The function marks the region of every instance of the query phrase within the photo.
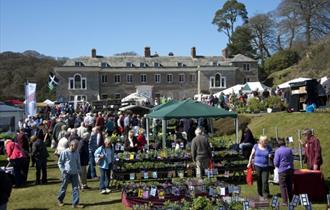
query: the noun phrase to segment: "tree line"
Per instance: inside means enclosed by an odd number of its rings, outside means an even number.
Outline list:
[[[282,0],[275,10],[268,13],[262,13],[249,17],[245,5],[237,0],[227,0],[222,7],[216,11],[212,23],[218,27],[218,31],[223,33],[227,36],[228,40],[227,48],[230,56],[240,53],[256,59],[259,61],[262,79],[266,78],[271,73],[288,67],[298,62],[300,56],[304,56],[309,46],[324,38],[330,31],[330,0]]]

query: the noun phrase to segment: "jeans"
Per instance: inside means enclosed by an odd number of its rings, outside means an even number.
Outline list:
[[[13,165],[15,180],[15,186],[18,187],[22,186],[25,183],[24,178],[25,180],[24,171],[24,164],[26,159],[24,158],[17,158],[19,159],[14,159],[10,160],[11,164]]]
[[[63,173],[62,176],[62,181],[60,190],[57,197],[58,201],[63,202],[66,192],[67,186],[71,181],[72,185],[72,205],[76,205],[79,204],[79,183],[78,174],[73,174]]]
[[[96,165],[95,161],[94,152],[89,152],[89,163],[87,173],[87,178],[93,178],[97,177],[95,166]]]
[[[46,183],[47,181],[47,160],[36,160],[36,184],[39,184],[40,182],[40,176],[42,172],[42,177],[41,181],[42,183]]]
[[[292,183],[293,171],[294,170],[290,169],[283,172],[279,173],[279,183],[281,191],[282,202],[284,203],[288,203],[288,199],[291,200],[292,198]]]
[[[198,160],[197,158],[196,163],[196,176],[197,178],[201,178],[204,174],[205,173],[205,169],[209,168],[208,167],[209,160],[208,159],[204,159]]]
[[[102,190],[106,190],[104,189],[108,188],[110,179],[110,171],[111,171],[110,169],[106,169],[100,168],[100,178],[99,189]]]
[[[257,175],[257,188],[259,196],[264,196],[262,197],[267,198],[269,195],[269,187],[268,183],[269,173],[269,168],[267,167],[263,167],[255,166],[256,171]]]
[[[81,174],[80,172],[79,177],[80,185],[83,187],[87,186],[87,166],[81,166]]]

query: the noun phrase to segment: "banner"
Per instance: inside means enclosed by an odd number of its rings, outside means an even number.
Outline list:
[[[59,81],[56,77],[52,72],[49,73],[48,82],[48,86],[50,90],[52,90],[57,86]]]
[[[28,117],[28,115],[33,116],[37,113],[36,102],[36,83],[29,83],[25,85],[25,113]]]

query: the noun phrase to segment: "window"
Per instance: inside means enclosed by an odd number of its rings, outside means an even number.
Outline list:
[[[161,83],[161,75],[159,74],[155,74],[155,83]]]
[[[185,74],[179,74],[179,83],[184,83],[185,81]]]
[[[117,99],[121,99],[121,94],[119,93],[115,93],[114,95],[115,97],[113,98]]]
[[[155,62],[154,65],[154,67],[158,68],[159,66],[160,68],[160,64],[157,62]]]
[[[84,65],[82,62],[78,61],[76,61],[75,64],[75,66],[79,67],[83,67]]]
[[[190,74],[190,82],[196,82],[196,75],[197,74],[194,73]]]
[[[101,63],[101,68],[109,68],[110,66],[108,63],[104,62]]]
[[[167,81],[168,83],[172,83],[173,81],[173,74],[168,74],[167,77]]]
[[[210,88],[225,88],[226,86],[226,77],[222,76],[220,75],[222,74],[217,73],[215,76],[211,77],[210,78]]]
[[[178,67],[184,67],[184,64],[180,62],[176,63],[178,64]]]
[[[76,74],[72,77],[69,77],[69,80],[68,89],[87,89],[87,81],[86,77],[82,77],[80,74]]]
[[[243,64],[243,70],[248,71],[250,70],[250,64]]]
[[[142,74],[141,73],[140,78],[141,83],[146,83],[147,81],[147,75],[146,74]]]
[[[108,82],[108,78],[107,75],[101,75],[101,82],[103,83],[107,83]]]
[[[142,68],[148,67],[147,66],[147,64],[142,62],[140,64],[141,69]]]
[[[101,99],[107,99],[108,97],[108,95],[104,94],[102,94],[101,97]]]
[[[121,81],[121,75],[119,74],[115,74],[114,77],[114,82],[116,83],[120,83]]]
[[[69,97],[70,102],[71,101],[75,101],[75,100],[79,102],[82,101],[87,101],[87,96],[85,95],[72,95],[70,96]]]
[[[134,67],[133,63],[131,62],[127,62],[126,65],[126,67]]]
[[[126,78],[127,83],[132,83],[133,81],[133,75],[132,74],[128,74],[127,73]]]

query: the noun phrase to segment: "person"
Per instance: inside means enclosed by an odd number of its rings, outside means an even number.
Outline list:
[[[137,142],[137,149],[141,151],[143,151],[144,147],[147,142],[145,137],[144,134],[145,130],[142,128],[141,127],[138,131]]]
[[[111,138],[107,137],[104,142],[104,145],[98,147],[94,154],[95,157],[98,163],[100,170],[100,182],[99,186],[101,194],[107,194],[111,192],[109,188],[110,176],[111,174],[112,164],[114,160],[114,153],[111,142]]]
[[[134,134],[134,131],[132,130],[130,130],[127,137],[125,141],[125,151],[133,152],[137,152],[137,139]]]
[[[282,202],[282,206],[288,206],[288,202],[292,199],[292,186],[293,168],[294,170],[293,163],[293,155],[292,150],[285,145],[285,141],[284,139],[280,139],[278,140],[279,148],[275,151],[274,162],[274,166],[278,168],[279,179],[279,183],[281,192]]]
[[[210,160],[212,155],[210,146],[207,137],[202,134],[203,133],[202,128],[198,127],[195,131],[196,136],[193,138],[191,146],[192,159],[195,164],[196,162],[196,176],[197,178],[201,178],[201,177],[204,172],[208,167],[209,160]]]
[[[257,144],[255,144],[251,152],[251,153],[247,167],[248,168],[252,166],[252,159],[254,156],[254,165],[257,175],[257,188],[260,200],[265,200],[270,196],[269,193],[269,187],[268,183],[269,173],[269,159],[271,156],[272,149],[268,144],[268,140],[267,136],[260,136],[259,141]]]
[[[39,138],[35,136],[30,137],[33,138],[37,138],[37,139],[32,145],[32,158],[35,160],[36,164],[36,179],[35,183],[36,185],[41,184],[39,183],[46,184],[47,182],[47,159],[49,155],[45,144],[43,140],[44,139]],[[42,171],[42,178],[40,183],[40,177]]]
[[[86,132],[82,135],[81,141],[80,139],[79,143],[79,147],[78,150],[80,155],[81,171],[79,178],[80,186],[82,190],[86,189],[90,189],[89,188],[87,184],[87,168],[89,160],[89,155],[88,142],[90,137],[90,133]]]
[[[12,183],[11,179],[7,173],[3,170],[0,169],[0,204],[0,210],[6,210],[7,208],[7,203],[11,194],[12,188]]]
[[[320,168],[323,162],[322,158],[320,142],[319,139],[314,136],[311,129],[307,128],[303,130],[304,140],[304,141],[299,143],[301,143],[304,144],[305,158],[304,160],[307,165],[307,168],[310,170],[320,170]]]
[[[251,131],[248,127],[247,124],[242,124],[242,135],[241,140],[239,146],[240,149],[245,157],[249,157],[253,146],[255,143],[254,137]]]
[[[58,166],[61,172],[62,180],[62,181],[59,193],[57,198],[58,202],[58,206],[62,207],[64,205],[63,201],[65,197],[67,186],[71,181],[72,187],[72,207],[75,208],[84,208],[82,207],[84,206],[79,204],[79,179],[78,177],[81,170],[80,157],[79,152],[77,151],[79,143],[79,141],[78,140],[74,140],[70,142],[69,147],[60,153],[60,156],[58,160]]]
[[[7,139],[4,144],[5,144],[5,147],[6,153],[9,159],[10,164],[13,165],[15,180],[15,187],[19,187],[23,185],[26,182],[23,180],[26,180],[27,174],[24,174],[24,165],[26,162],[26,158],[23,150],[18,143],[15,142],[10,139]]]
[[[59,139],[56,150],[55,151],[55,156],[56,154],[59,158],[61,152],[68,148],[69,146],[69,142],[68,138],[70,137],[71,133],[68,131],[67,131],[64,136],[60,139]]]

